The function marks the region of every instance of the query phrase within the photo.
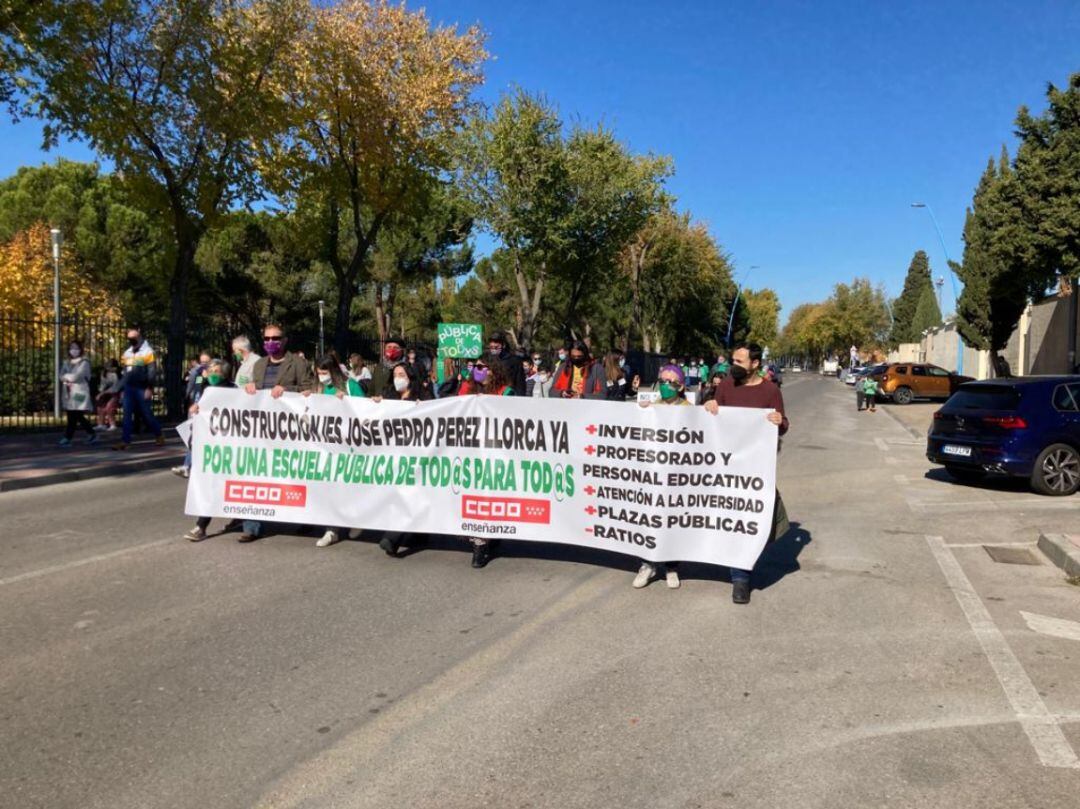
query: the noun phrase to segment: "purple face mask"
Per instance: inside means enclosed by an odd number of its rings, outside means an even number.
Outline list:
[[[474,381],[480,384],[484,383],[488,377],[489,371],[487,368],[475,367],[472,372],[472,376]]]
[[[267,355],[272,356],[277,356],[281,354],[283,350],[283,341],[279,339],[265,339],[263,343],[263,348]]]

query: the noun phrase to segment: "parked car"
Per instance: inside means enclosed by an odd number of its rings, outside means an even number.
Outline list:
[[[793,365],[789,369],[791,373],[802,373],[802,367],[797,364]]]
[[[948,399],[960,385],[975,380],[971,377],[959,375],[938,366],[926,363],[893,363],[881,367],[881,371],[875,371],[874,375],[879,384],[879,394],[882,399],[889,400],[902,405],[911,403],[915,398]]]
[[[845,382],[850,385],[854,385],[861,381],[867,377],[882,373],[886,369],[886,365],[881,364],[877,365],[865,365],[849,370],[845,378]]]
[[[1043,494],[1061,496],[1073,494],[1080,489],[1080,376],[1069,376],[1013,378],[966,383],[934,415],[927,442],[927,459],[942,466],[957,480],[972,481],[991,475],[1028,478],[1033,489]]]

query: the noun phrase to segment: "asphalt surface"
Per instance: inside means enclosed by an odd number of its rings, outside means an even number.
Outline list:
[[[0,807],[34,807],[380,807],[1077,807],[1080,799],[1080,643],[1067,629],[1080,619],[1080,591],[1033,549],[1039,533],[1075,531],[1080,501],[1039,498],[1017,484],[957,486],[925,462],[919,440],[886,413],[855,413],[854,395],[838,381],[792,374],[784,390],[793,425],[780,456],[780,485],[796,532],[766,551],[750,606],[733,606],[725,570],[686,564],[682,589],[631,589],[633,559],[584,554],[567,547],[512,542],[484,571],[473,571],[463,542],[439,537],[400,559],[387,558],[368,537],[317,550],[314,535],[279,534],[245,546],[225,534],[194,545],[179,538],[192,522],[182,515],[183,483],[165,471],[0,494]],[[982,544],[1004,544],[1028,565],[995,563]],[[1049,618],[1038,632],[1025,614]]]

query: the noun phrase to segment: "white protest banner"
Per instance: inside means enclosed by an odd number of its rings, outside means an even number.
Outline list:
[[[286,394],[275,401],[265,390],[251,396],[239,390],[209,388],[203,395],[193,429],[193,464],[186,501],[187,514],[331,526],[557,542],[625,553],[653,561],[696,561],[752,569],[770,533],[775,489],[777,430],[759,409],[724,408],[714,417],[702,408],[589,401],[559,401],[491,396],[465,396],[420,403]]]

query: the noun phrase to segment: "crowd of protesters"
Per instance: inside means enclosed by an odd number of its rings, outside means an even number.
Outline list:
[[[721,352],[708,362],[703,355],[685,358],[672,357],[659,369],[655,391],[644,392],[640,375],[631,368],[623,351],[615,349],[595,357],[586,341],[568,341],[553,352],[550,359],[539,352],[515,352],[503,332],[492,332],[482,356],[465,360],[432,358],[394,338],[385,340],[378,361],[370,364],[359,354],[351,354],[344,363],[332,350],[310,362],[301,352],[291,350],[285,329],[274,323],[263,328],[260,355],[246,335],[232,340],[230,358],[216,357],[204,350],[190,365],[184,382],[188,416],[197,415],[202,394],[210,387],[240,388],[250,394],[266,389],[276,399],[287,393],[419,402],[454,396],[479,395],[639,402],[641,407],[702,405],[713,415],[722,407],[767,408],[767,418],[785,433],[788,425],[776,372],[763,363],[762,349],[753,343],[739,346],[729,356]],[[120,359],[105,363],[95,396],[91,396],[91,369],[80,342],[71,341],[69,359],[60,370],[67,427],[61,444],[69,446],[77,429],[86,431],[89,443],[98,440],[86,414],[97,409],[98,430],[115,431],[117,409],[122,411],[122,437],[113,449],[128,449],[137,417],[162,444],[162,428],[150,409],[153,387],[160,382],[160,368],[152,346],[136,327],[127,333],[129,345]],[[678,564],[642,562],[632,582],[635,588],[645,587],[662,572],[669,588],[679,588]],[[484,568],[496,549],[496,540],[469,536],[473,568]],[[238,542],[249,543],[262,537],[265,526],[257,520],[229,521],[224,531],[240,530]],[[323,526],[316,545],[322,549],[361,532],[359,527]],[[731,569],[733,601],[742,604],[750,601],[751,571]],[[403,536],[400,532],[384,532],[378,544],[388,555],[397,557]],[[192,541],[206,540],[210,517],[200,517],[185,537]],[[192,458],[189,448],[183,463],[172,472],[188,478]]]

